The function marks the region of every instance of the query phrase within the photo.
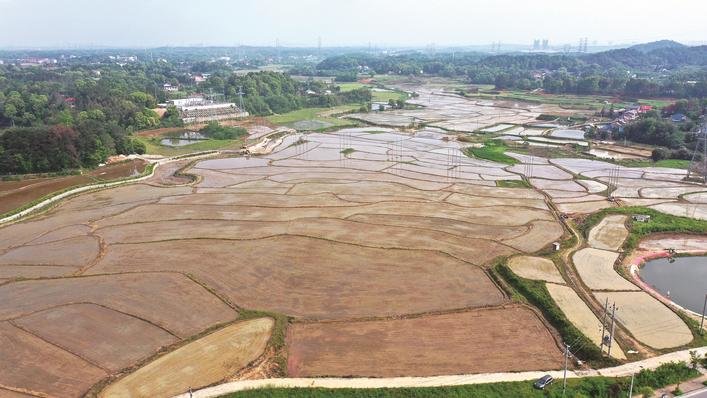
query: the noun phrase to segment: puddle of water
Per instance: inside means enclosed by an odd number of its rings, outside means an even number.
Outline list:
[[[160,145],[174,147],[179,147],[188,145],[196,143],[197,141],[209,139],[206,136],[198,132],[185,132],[177,136],[164,138],[160,141]]]

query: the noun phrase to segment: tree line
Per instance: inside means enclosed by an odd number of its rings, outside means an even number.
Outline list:
[[[473,52],[463,53],[424,54],[415,52],[395,55],[352,54],[338,55],[327,58],[313,68],[300,68],[292,72],[325,75],[333,75],[356,72],[369,73],[388,73],[402,75],[435,75],[449,77],[463,77],[473,84],[493,84],[498,89],[521,89],[526,90],[541,89],[553,93],[621,95],[637,97],[707,97],[707,46],[688,47],[673,42],[663,43],[653,46],[648,44],[632,48],[613,50],[590,54],[511,54],[493,55]]]

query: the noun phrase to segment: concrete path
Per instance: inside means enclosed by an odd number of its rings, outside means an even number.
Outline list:
[[[550,373],[555,379],[562,379],[563,371],[532,371],[534,372],[498,373],[463,375],[451,375],[428,377],[361,378],[282,378],[236,381],[207,388],[193,392],[192,398],[207,398],[216,397],[233,392],[266,387],[279,387],[283,388],[294,387],[351,388],[382,388],[451,386],[500,382],[533,380]],[[613,377],[628,376],[643,369],[654,369],[664,363],[678,361],[689,361],[689,351],[696,350],[701,357],[707,353],[707,346],[694,349],[675,352],[615,367],[596,370],[568,372],[568,378],[572,378],[596,376],[606,376]],[[190,398],[189,393],[179,395],[174,398]]]

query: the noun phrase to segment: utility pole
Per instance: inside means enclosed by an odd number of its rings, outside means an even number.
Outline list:
[[[567,369],[568,365],[569,350],[570,346],[566,344],[565,343],[566,346],[564,355],[565,355],[564,369],[563,382],[563,397],[565,396],[566,386]]]
[[[601,337],[600,347],[600,351],[603,355],[604,336],[605,332],[605,326],[608,307],[608,297],[607,297],[605,302],[604,311],[603,317],[601,322],[602,326]]]
[[[705,313],[707,309],[707,294],[705,294],[705,300],[704,302],[702,314],[700,326],[700,332],[702,336],[704,334],[704,330],[703,325],[704,325]]]
[[[629,393],[628,397],[631,398],[632,396],[634,384],[635,372],[632,374],[631,380]],[[642,371],[643,367],[644,366],[639,366]],[[640,374],[640,371],[639,372]]]
[[[608,344],[608,353],[607,351],[608,356],[610,356],[613,343],[613,339],[615,328],[615,316],[616,306],[614,302],[612,305],[612,314],[610,332],[610,338]]]

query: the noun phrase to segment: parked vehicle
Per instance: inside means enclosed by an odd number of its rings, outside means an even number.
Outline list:
[[[538,389],[543,389],[549,385],[554,381],[553,377],[549,375],[545,375],[539,379],[534,383],[534,387]]]

